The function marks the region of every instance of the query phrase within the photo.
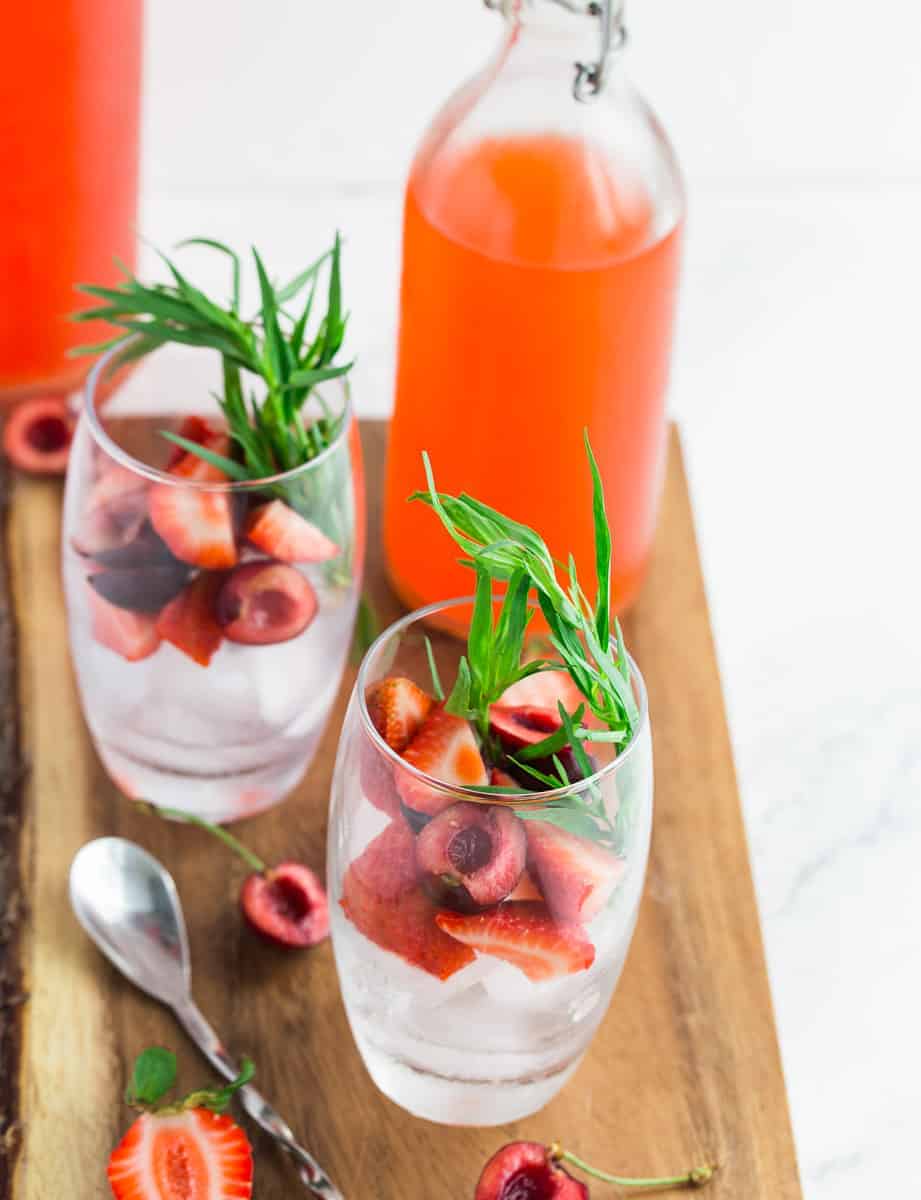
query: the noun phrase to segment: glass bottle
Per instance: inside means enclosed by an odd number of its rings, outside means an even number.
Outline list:
[[[620,53],[625,40],[619,0],[503,0],[505,30],[498,52],[486,68],[451,97],[427,131],[412,166],[406,191],[401,311],[395,408],[390,440],[385,503],[385,547],[392,583],[409,608],[461,593],[470,586],[435,521],[407,496],[423,484],[421,450],[430,452],[439,485],[446,491],[464,490],[543,531],[555,556],[574,554],[584,579],[592,578],[594,550],[582,431],[587,428],[601,468],[615,541],[614,605],[621,612],[635,598],[649,557],[665,450],[665,398],[680,259],[685,194],[675,156],[657,119],[625,78]]]
[[[132,268],[135,258],[142,25],[142,0],[42,0],[38,3],[10,4],[4,11],[4,31],[0,43],[0,154],[5,180],[0,198],[0,403],[35,393],[70,392],[87,374],[89,360],[68,358],[70,347],[100,341],[113,332],[104,324],[75,325],[66,316],[78,306],[89,307],[95,302],[74,292],[74,285],[85,281],[114,286],[121,276],[115,257]]]

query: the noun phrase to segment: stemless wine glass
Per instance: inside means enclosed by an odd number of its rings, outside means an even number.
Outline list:
[[[652,818],[652,751],[644,683],[631,661],[633,686],[641,716],[632,740],[588,778],[557,790],[510,795],[478,788],[448,786],[399,757],[378,734],[367,705],[383,678],[406,677],[431,692],[430,646],[442,680],[453,681],[464,645],[430,627],[470,621],[471,600],[457,600],[412,612],[381,635],[364,658],[343,727],[333,784],[328,851],[328,879],[334,951],[350,1025],[368,1071],[382,1092],[415,1115],[441,1123],[487,1125],[504,1123],[533,1113],[552,1098],[573,1073],[608,1007],[631,941],[645,874]],[[445,847],[449,858],[462,849],[492,864],[517,844],[526,847],[527,868],[502,901],[482,908],[421,867],[428,866],[422,840],[432,815],[450,811],[469,824],[472,803],[487,813],[472,844]]]
[[[254,814],[278,802],[295,786],[312,758],[335,699],[351,638],[362,572],[364,524],[361,452],[347,387],[338,382],[308,401],[304,424],[325,413],[340,423],[329,447],[307,464],[269,479],[235,482],[162,437],[163,430],[175,431],[219,453],[229,453],[228,437],[206,373],[209,356],[169,348],[128,370],[103,357],[91,374],[71,454],[64,509],[63,566],[72,655],[86,719],[104,766],[124,793],[219,822]]]

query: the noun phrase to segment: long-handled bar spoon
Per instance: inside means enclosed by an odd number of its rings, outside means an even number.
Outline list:
[[[192,999],[190,983],[190,958],[185,922],[176,886],[169,872],[144,849],[122,838],[104,837],[85,844],[74,858],[70,874],[70,898],[77,920],[102,952],[133,984],[168,1007],[216,1071],[232,1081],[239,1070]],[[298,1144],[290,1128],[254,1087],[247,1085],[239,1093],[245,1111],[296,1161],[301,1180],[313,1194],[326,1200],[343,1200],[342,1195],[308,1151]]]

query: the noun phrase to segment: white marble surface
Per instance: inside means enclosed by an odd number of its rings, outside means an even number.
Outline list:
[[[846,1200],[919,1194],[914,1154],[921,1126],[921,584],[918,569],[921,431],[921,136],[921,74],[917,69],[921,7],[891,0],[861,11],[824,0],[689,5],[686,0],[630,0],[631,69],[674,134],[690,180],[689,250],[671,405],[685,430],[697,518],[739,770],[805,1191],[808,1200]],[[359,406],[377,414],[390,408],[401,179],[415,139],[445,90],[481,60],[498,32],[476,0],[262,0],[157,0],[149,5],[143,232],[163,245],[194,232],[258,243],[276,269],[296,268],[337,224],[349,234],[348,277]]]

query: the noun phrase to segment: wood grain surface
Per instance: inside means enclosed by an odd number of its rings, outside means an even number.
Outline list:
[[[3,966],[0,979],[1,1200],[101,1200],[108,1195],[104,1172],[107,1154],[130,1118],[120,1099],[132,1057],[148,1043],[177,1049],[183,1079],[192,1086],[210,1075],[167,1013],[123,982],[87,941],[69,911],[65,880],[74,851],[90,837],[114,832],[141,842],[171,867],[187,908],[197,1000],[233,1050],[257,1060],[259,1085],[352,1200],[469,1200],[484,1159],[509,1138],[558,1139],[587,1160],[632,1174],[660,1174],[717,1158],[723,1168],[708,1194],[735,1200],[796,1200],[800,1192],[752,882],[678,438],[673,434],[660,528],[651,574],[639,605],[626,622],[628,641],[649,685],[656,754],[656,818],[648,883],[635,939],[615,1000],[583,1065],[563,1093],[540,1114],[518,1125],[493,1130],[449,1129],[414,1120],[380,1095],[367,1077],[347,1028],[329,944],[295,956],[263,945],[241,925],[235,899],[245,869],[198,831],[169,826],[135,814],[106,777],[87,739],[72,680],[58,570],[60,491],[54,483],[17,481],[0,579],[0,771],[0,893]],[[319,868],[323,864],[328,789],[338,729],[352,677],[350,672],[314,767],[287,804],[245,825],[245,838],[263,858],[299,857]],[[363,430],[371,501],[368,582],[384,620],[399,611],[382,572],[378,512],[386,427],[368,423]],[[277,1200],[304,1194],[287,1161],[255,1130],[258,1200]],[[13,637],[7,584],[11,575],[18,629]],[[20,755],[32,765],[22,790]],[[9,703],[17,687],[22,707]]]

